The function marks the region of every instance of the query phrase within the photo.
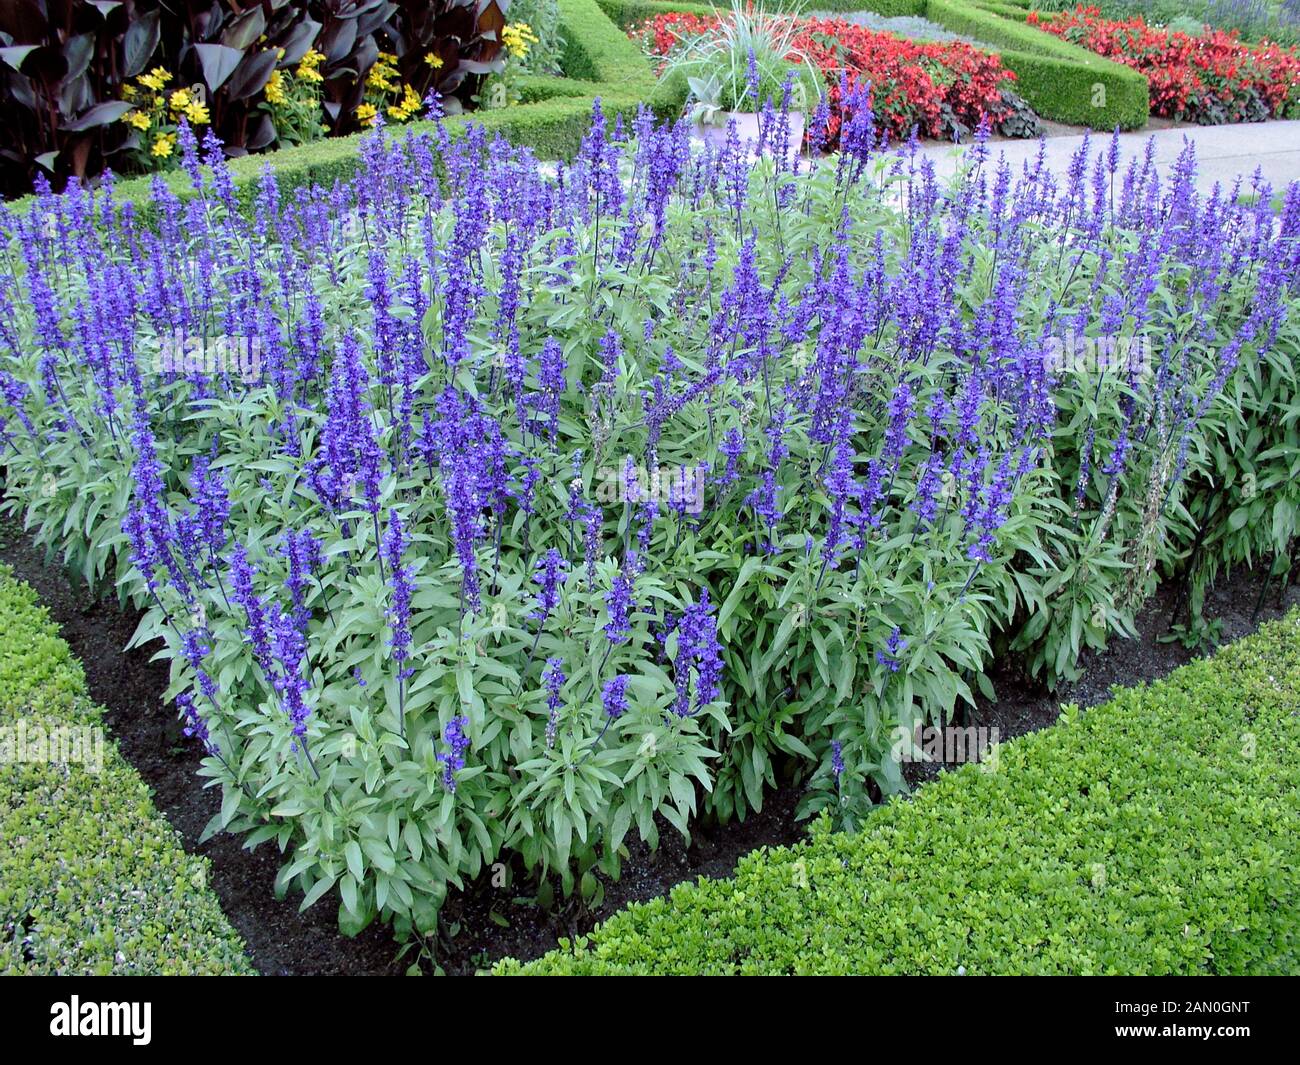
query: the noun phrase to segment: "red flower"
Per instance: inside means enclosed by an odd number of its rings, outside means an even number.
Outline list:
[[[836,143],[842,119],[839,86],[842,73],[856,84],[869,83],[876,125],[895,138],[907,137],[915,126],[923,136],[948,136],[952,119],[973,129],[986,114],[993,123],[1005,116],[1002,92],[1016,77],[1002,66],[999,56],[981,51],[963,42],[921,43],[877,32],[837,19],[797,18],[791,55],[807,57],[824,76],[830,108],[829,145]],[[666,57],[684,41],[711,31],[719,22],[716,17],[674,13],[656,16],[632,32],[654,55]]]
[[[1230,121],[1251,117],[1253,97],[1258,97],[1271,117],[1283,117],[1300,107],[1300,54],[1267,41],[1252,46],[1241,41],[1236,31],[1207,30],[1200,36],[1151,27],[1140,16],[1121,21],[1104,19],[1096,8],[1081,6],[1074,11],[1055,14],[1030,13],[1027,23],[1144,73],[1150,85],[1151,114],[1174,119],[1212,120],[1219,114],[1209,107],[1216,100]]]

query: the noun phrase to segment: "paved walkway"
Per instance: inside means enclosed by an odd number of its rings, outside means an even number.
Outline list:
[[[1217,126],[1187,126],[1121,134],[1121,172],[1133,156],[1141,157],[1150,138],[1156,141],[1155,162],[1163,176],[1183,148],[1185,137],[1195,142],[1198,165],[1198,187],[1207,193],[1216,182],[1228,188],[1240,173],[1248,179],[1258,166],[1276,193],[1300,178],[1300,121],[1275,121]],[[1047,138],[1046,160],[1055,172],[1063,174],[1083,139],[1080,135]],[[1040,144],[1036,140],[999,141],[990,145],[991,160],[1004,153],[1017,174],[1022,163],[1034,159]],[[923,153],[933,159],[941,177],[952,174],[965,147],[941,145],[922,148]],[[1091,139],[1094,152],[1107,150],[1110,134],[1094,134]]]

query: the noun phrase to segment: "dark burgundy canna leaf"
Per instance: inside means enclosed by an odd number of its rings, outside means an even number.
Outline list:
[[[17,43],[35,43],[45,40],[50,28],[45,11],[38,0],[5,0],[0,6],[0,30],[10,35]]]
[[[306,52],[314,46],[321,31],[321,23],[308,18],[292,26],[279,45],[285,53],[281,61],[282,65],[288,66],[298,63]]]
[[[126,31],[124,42],[124,62],[123,75],[127,78],[134,77],[142,72],[150,62],[159,44],[161,15],[158,10],[143,13],[131,22]]]
[[[221,43],[228,47],[244,51],[256,42],[266,28],[266,17],[260,7],[254,7],[228,24],[221,34]]]
[[[197,44],[193,46],[201,64],[203,79],[209,91],[216,93],[235,71],[243,57],[239,50],[218,44]]]
[[[38,46],[29,44],[4,47],[0,48],[0,60],[16,71],[21,71],[23,63],[27,57]]]
[[[108,101],[96,105],[75,120],[64,123],[63,129],[72,132],[80,132],[111,123],[116,121],[131,109],[131,104],[121,101]]]
[[[243,61],[230,79],[228,86],[228,97],[233,100],[242,100],[262,91],[279,62],[277,51],[267,50],[251,56]]]

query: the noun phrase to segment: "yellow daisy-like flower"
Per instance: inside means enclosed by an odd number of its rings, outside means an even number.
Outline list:
[[[387,110],[389,116],[402,123],[420,112],[422,105],[421,96],[409,85],[405,85],[401,100],[391,106]]]
[[[427,52],[424,58],[424,62],[435,70],[441,69],[444,64],[443,59],[432,52]]]
[[[281,72],[277,70],[271,76],[265,88],[265,95],[268,102],[275,106],[284,105],[287,101],[287,94],[285,89],[284,78]]]
[[[501,41],[511,56],[521,59],[527,55],[530,45],[537,43],[539,39],[527,23],[520,22],[507,25],[501,32]]]
[[[186,108],[184,113],[192,125],[204,125],[210,123],[210,115],[206,105],[197,100],[192,100]]]
[[[172,79],[172,75],[164,68],[160,66],[145,74],[141,75],[136,79],[141,86],[155,92],[161,91],[164,85]]]
[[[173,153],[176,141],[176,136],[172,134],[160,134],[155,140],[150,153],[155,157],[164,159],[170,157]]]
[[[363,104],[357,107],[356,115],[359,121],[364,125],[372,125],[377,116],[377,112],[375,107],[369,104]]]
[[[134,108],[123,116],[122,120],[137,130],[144,131],[150,127],[151,123],[149,116],[144,112]]]
[[[366,80],[367,88],[384,92],[394,91],[396,87],[391,80],[393,71],[377,62],[368,74]]]
[[[304,82],[319,83],[323,81],[323,77],[319,72],[319,67],[326,57],[313,49],[304,54],[295,71],[297,77]]]
[[[180,89],[173,92],[170,97],[169,104],[170,108],[173,112],[182,111],[186,109],[194,102],[189,89]]]
[[[129,83],[122,86],[122,95],[123,99],[130,100],[134,98],[138,91],[136,87],[131,85]]]

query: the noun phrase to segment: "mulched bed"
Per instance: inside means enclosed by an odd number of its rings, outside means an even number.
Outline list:
[[[634,841],[620,881],[606,884],[602,903],[596,910],[559,899],[550,911],[534,904],[534,887],[516,870],[512,887],[493,887],[488,876],[446,903],[439,942],[403,956],[387,929],[374,925],[353,940],[338,934],[335,907],[324,901],[300,914],[296,897],[277,902],[272,889],[281,860],[273,845],[246,851],[238,838],[223,834],[200,844],[199,836],[219,807],[219,790],[202,788],[196,775],[202,750],[182,737],[173,710],[161,702],[168,671],[144,650],[123,651],[139,617],[89,593],[81,582],[35,548],[16,525],[0,524],[0,560],[35,588],[85,669],[90,695],[105,708],[107,722],[121,750],[154,791],[156,808],[178,829],[188,850],[208,856],[213,865],[213,888],[232,924],[244,937],[254,964],[265,974],[397,974],[415,962],[453,974],[473,973],[506,955],[529,960],[554,947],[559,937],[574,937],[625,904],[659,896],[681,881],[730,875],[740,857],[761,846],[793,843],[805,830],[793,817],[799,791],[788,785],[769,796],[762,811],[740,823],[696,827],[689,847],[668,825],[661,825],[661,845],[655,853]],[[1196,656],[1178,643],[1160,643],[1176,591],[1167,585],[1139,618],[1139,639],[1115,642],[1105,654],[1086,656],[1084,677],[1050,695],[1005,667],[992,674],[999,698],[983,701],[964,724],[997,728],[1002,741],[1052,724],[1063,701],[1090,707],[1106,699],[1112,686],[1154,680]],[[1261,574],[1242,570],[1220,581],[1207,596],[1206,615],[1221,620],[1224,641],[1239,638],[1300,601],[1300,586],[1278,595],[1276,581],[1256,619],[1252,618],[1259,595]],[[919,784],[940,770],[936,765],[907,765],[908,781]]]

